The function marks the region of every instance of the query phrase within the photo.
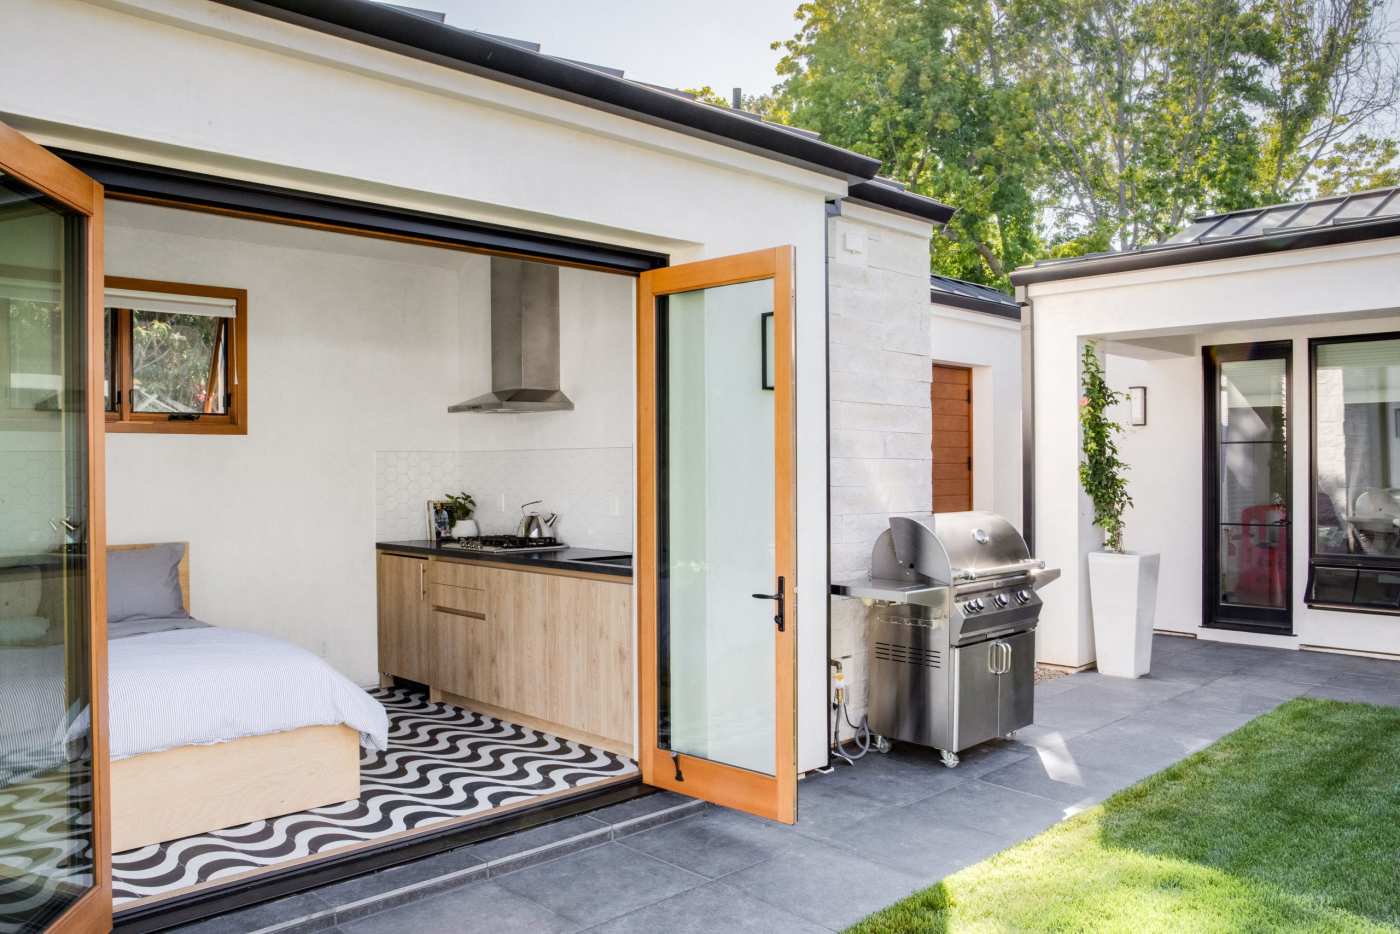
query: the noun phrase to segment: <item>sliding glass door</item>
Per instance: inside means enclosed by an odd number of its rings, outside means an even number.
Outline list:
[[[1291,341],[1205,347],[1206,391],[1205,514],[1205,625],[1277,633],[1291,633],[1291,536],[1292,532],[1290,442]]]
[[[788,823],[795,819],[795,563],[792,249],[781,248],[645,272],[639,280],[639,542],[637,564],[643,779],[651,784]]]
[[[102,554],[101,459],[103,430],[100,289],[101,281],[101,187],[11,129],[0,123],[0,932],[99,931],[110,928],[111,904],[105,824],[105,627],[97,623],[105,614],[104,564],[89,557]]]

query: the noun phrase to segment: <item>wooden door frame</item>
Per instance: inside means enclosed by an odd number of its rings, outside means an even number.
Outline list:
[[[796,566],[794,318],[794,247],[779,247],[641,272],[637,288],[637,491],[638,545],[634,559],[637,602],[639,748],[642,777],[648,784],[791,824],[796,820]],[[671,754],[658,746],[659,509],[658,456],[661,432],[657,385],[656,299],[660,296],[768,279],[773,281],[775,421],[775,476],[776,574],[785,577],[787,588],[785,631],[775,632],[776,747],[775,774],[770,776],[682,754],[673,763]]]
[[[109,930],[112,923],[112,900],[108,774],[106,584],[105,468],[105,413],[101,402],[104,393],[103,220],[104,191],[102,185],[0,121],[0,170],[86,217],[84,286],[88,299],[86,364],[88,556],[87,579],[91,670],[89,683],[92,759],[92,832],[94,885],[50,925],[48,934],[75,934]]]

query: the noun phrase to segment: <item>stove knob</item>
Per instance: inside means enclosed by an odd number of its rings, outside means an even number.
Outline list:
[[[997,593],[993,598],[993,603],[999,608],[1005,608],[1009,603],[1009,597],[1004,593]]]
[[[1031,599],[1031,592],[1025,589],[1021,589],[1016,592],[1015,596],[1018,602],[1023,605],[1029,603]]]
[[[980,598],[974,598],[970,603],[970,605],[975,612],[981,612],[985,607],[984,601]]]

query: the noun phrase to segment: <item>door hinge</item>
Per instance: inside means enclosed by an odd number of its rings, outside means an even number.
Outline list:
[[[973,460],[970,455],[967,459],[967,468],[970,472],[973,468]]]

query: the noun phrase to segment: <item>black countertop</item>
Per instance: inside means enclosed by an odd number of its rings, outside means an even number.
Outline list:
[[[568,547],[557,551],[518,553],[490,553],[466,551],[460,548],[441,546],[427,540],[376,542],[376,549],[405,553],[437,556],[454,559],[519,565],[527,569],[531,567],[568,570],[609,575],[630,579],[632,575],[631,554],[619,551]]]

